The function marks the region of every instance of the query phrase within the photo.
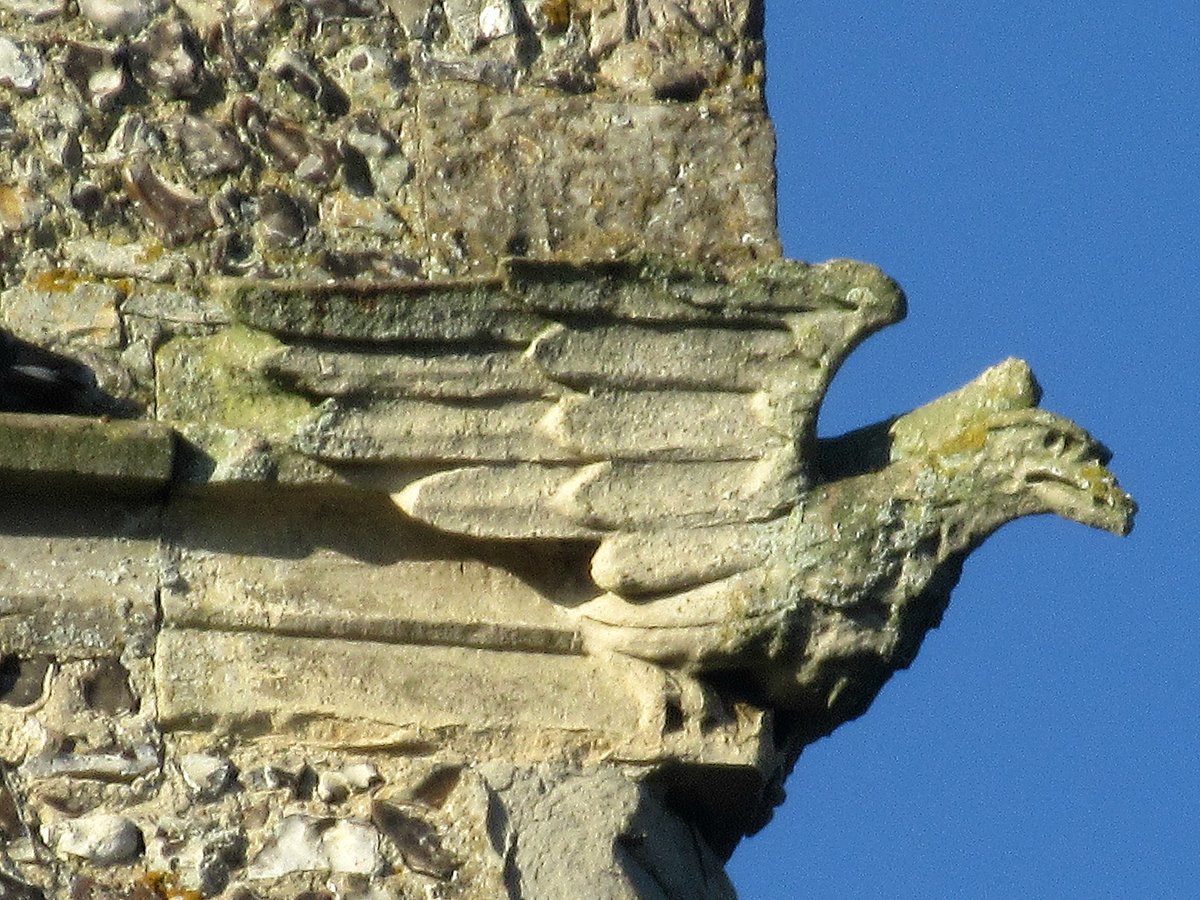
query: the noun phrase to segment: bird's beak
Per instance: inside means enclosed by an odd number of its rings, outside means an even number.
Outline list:
[[[1131,496],[1121,489],[1115,477],[1105,466],[1112,454],[1083,430],[1066,420],[1043,411],[1037,411],[1043,430],[1040,449],[1031,454],[1024,468],[1025,481],[1046,505],[1048,511],[1087,525],[1121,535],[1129,534],[1137,507]]]

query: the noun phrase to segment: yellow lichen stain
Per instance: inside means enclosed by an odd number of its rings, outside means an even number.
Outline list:
[[[135,260],[139,265],[143,265],[153,263],[163,256],[166,251],[164,246],[158,242],[153,242],[142,247]]]
[[[1114,492],[1118,493],[1114,480],[1110,472],[1103,466],[1095,461],[1080,467],[1079,474],[1086,486],[1087,491],[1099,502],[1111,503]]]
[[[262,360],[283,346],[270,335],[240,326],[234,326],[212,338],[177,338],[160,348],[160,366],[164,356],[181,352],[192,372],[193,388],[190,398],[193,413],[202,413],[206,421],[227,428],[248,429],[272,438],[287,437],[312,413],[312,406],[304,399],[281,389],[259,371]]]
[[[939,456],[944,457],[967,453],[974,453],[981,449],[986,442],[989,429],[985,424],[973,424],[965,427],[934,448],[935,453]]]
[[[0,185],[0,225],[13,229],[19,228],[24,222],[24,204],[21,194],[18,189],[7,185]]]
[[[137,886],[147,888],[152,891],[154,896],[163,900],[202,900],[202,894],[197,890],[178,887],[178,877],[174,872],[148,871],[139,878]]]
[[[565,31],[570,24],[571,14],[571,0],[545,0],[541,8],[542,13],[546,20],[548,28],[552,31],[558,32]]]
[[[61,268],[53,268],[33,275],[30,279],[31,286],[38,291],[52,293],[70,293],[85,278],[82,274],[73,270]]]

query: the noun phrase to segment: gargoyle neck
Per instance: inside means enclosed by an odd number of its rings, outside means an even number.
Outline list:
[[[909,467],[911,483],[917,488],[915,500],[922,508],[923,514],[941,535],[943,545],[942,552],[947,555],[965,554],[976,548],[989,536],[1004,525],[1017,519],[1040,511],[1021,494],[983,483],[969,472],[948,472],[934,461],[924,460],[916,463],[900,464]]]

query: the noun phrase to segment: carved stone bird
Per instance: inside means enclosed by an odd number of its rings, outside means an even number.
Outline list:
[[[605,593],[571,610],[589,650],[621,653],[690,674],[727,673],[768,706],[791,711],[807,710],[842,722],[861,713],[893,670],[910,664],[926,631],[938,623],[966,556],[1002,524],[1027,515],[1052,513],[1119,534],[1128,532],[1135,506],[1104,467],[1110,453],[1074,423],[1037,408],[1038,389],[1025,363],[1012,359],[988,370],[962,389],[895,420],[824,444],[819,455],[839,478],[812,486],[789,507],[759,520],[621,531],[603,538],[590,564],[592,579]],[[620,502],[604,495],[609,463],[592,474],[561,474],[558,486],[537,485],[531,495],[528,473],[505,470],[512,483],[505,490],[490,482],[499,474],[489,468],[459,470],[419,480],[396,498],[401,507],[431,524],[481,536],[489,503],[506,503],[505,518],[524,510],[529,535],[546,532],[541,515],[559,516],[566,506],[580,510],[578,521],[596,523],[596,505],[586,500],[588,489],[600,484],[598,501]],[[670,511],[693,490],[682,471],[675,485],[644,486],[640,504]],[[473,529],[462,516],[475,515]]]
[[[688,532],[660,533],[620,548],[614,542],[593,560],[593,575],[610,591],[574,610],[589,647],[609,649],[693,673],[729,672],[773,708],[811,713],[807,721],[836,724],[861,714],[893,671],[910,665],[926,632],[938,624],[967,555],[998,527],[1021,516],[1051,513],[1121,535],[1130,529],[1135,506],[1104,467],[1110,453],[1073,423],[1035,407],[1038,390],[1024,362],[1012,360],[990,369],[962,389],[898,419],[827,444],[822,453],[836,466],[866,467],[886,454],[886,464],[813,487],[785,516],[727,535],[721,579],[661,592],[652,560],[676,561],[713,550],[711,537]]]
[[[1047,511],[1121,534],[1128,529],[1134,506],[1104,467],[1108,452],[1078,427],[1036,407],[1039,391],[1025,364],[1012,360],[994,367],[959,391],[887,423],[823,443],[814,434],[818,406],[840,361],[864,336],[904,315],[903,293],[874,267],[836,260],[816,266],[782,262],[734,280],[648,272],[512,262],[501,285],[417,286],[400,298],[346,286],[307,293],[307,307],[267,286],[233,298],[241,320],[293,340],[264,364],[265,374],[304,397],[324,400],[318,416],[296,436],[298,450],[335,466],[369,464],[415,473],[392,498],[412,519],[482,542],[582,542],[591,548],[592,599],[562,607],[588,650],[637,658],[676,672],[730,680],[738,690],[780,710],[821,712],[812,721],[843,720],[862,711],[891,671],[910,662],[926,630],[937,624],[965,555],[1005,521]],[[351,343],[372,335],[375,351]]]

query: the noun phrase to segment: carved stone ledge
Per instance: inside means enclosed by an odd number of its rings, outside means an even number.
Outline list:
[[[125,493],[144,493],[164,490],[171,478],[174,455],[174,434],[171,427],[154,422],[97,420],[70,416],[55,416],[0,412],[0,476],[8,482],[22,480],[50,485],[65,481],[94,489]]]

